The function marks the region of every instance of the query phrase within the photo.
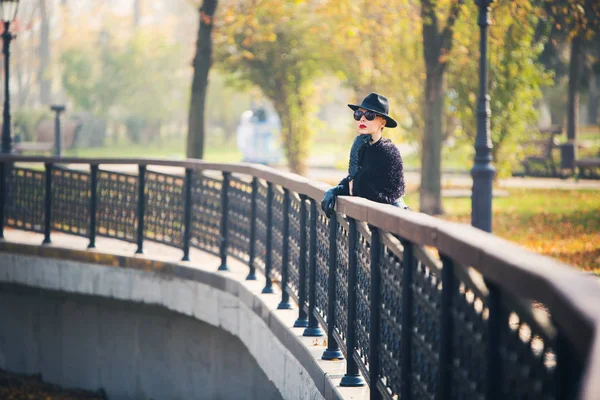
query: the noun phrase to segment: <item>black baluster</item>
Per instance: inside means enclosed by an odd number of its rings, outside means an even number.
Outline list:
[[[300,219],[299,224],[300,228],[299,249],[299,292],[298,296],[299,314],[297,319],[294,324],[294,327],[308,327],[308,318],[304,308],[306,303],[306,240],[307,236],[306,225],[307,213],[306,204],[307,196],[302,194],[300,196]]]
[[[278,309],[291,309],[292,307],[289,301],[288,285],[289,267],[289,216],[290,194],[288,189],[284,189],[283,206],[283,221],[282,244],[282,272],[281,287],[282,295],[280,304],[278,305]]]
[[[2,161],[0,164],[0,239],[4,239],[4,229],[5,209],[7,201],[8,194],[7,186],[8,188],[7,178],[8,180],[8,163]]]
[[[412,370],[411,357],[413,322],[412,314],[413,298],[413,274],[416,267],[416,260],[414,254],[413,244],[409,241],[401,240],[404,249],[403,254],[402,298],[402,306],[401,355],[401,399],[411,399],[411,380]]]
[[[190,245],[192,226],[192,195],[193,173],[193,169],[189,168],[185,168],[184,195],[184,215],[183,248],[183,254],[182,261],[190,261]]]
[[[98,172],[99,166],[96,164],[92,164],[90,167],[90,193],[89,230],[89,243],[88,248],[95,248],[97,219],[97,204],[98,198],[97,194],[98,184]]]
[[[223,172],[222,186],[221,197],[221,227],[220,231],[221,236],[220,241],[220,253],[221,263],[218,269],[220,271],[228,271],[227,260],[228,236],[228,217],[229,205],[228,192],[231,174],[230,172]]]
[[[329,221],[330,230],[329,233],[329,257],[328,261],[329,265],[328,270],[328,300],[327,323],[327,340],[328,346],[321,358],[325,360],[343,359],[343,353],[340,351],[339,346],[334,336],[334,331],[336,322],[335,317],[336,289],[336,282],[337,250],[337,232],[338,224],[336,216],[335,214]]]
[[[486,374],[486,399],[488,400],[505,398],[502,395],[502,386],[504,379],[501,356],[500,353],[502,329],[508,329],[508,319],[503,309],[500,290],[493,282],[485,281],[488,288],[488,308],[489,312],[488,323],[487,363]]]
[[[256,229],[257,207],[257,197],[259,186],[258,178],[253,177],[252,182],[251,209],[250,223],[249,254],[249,265],[250,269],[248,274],[245,280],[256,280],[255,253]]]
[[[581,364],[577,359],[577,353],[560,328],[557,330],[555,350],[556,352],[556,398],[559,400],[566,400],[576,398],[577,390],[581,376]]]
[[[44,237],[43,244],[47,244],[51,243],[51,238],[50,238],[52,218],[51,212],[52,202],[52,175],[53,163],[45,163],[45,176],[46,180],[45,185],[45,206]]]
[[[453,348],[454,334],[452,313],[453,307],[453,298],[458,289],[455,278],[454,271],[454,261],[446,256],[442,255],[441,259],[443,263],[442,276],[442,287],[440,333],[440,350],[439,361],[440,363],[439,374],[438,399],[451,399],[452,395]]]
[[[369,338],[369,364],[370,400],[381,400],[381,394],[376,386],[379,380],[380,360],[380,347],[381,341],[380,326],[381,304],[381,267],[380,262],[382,250],[381,234],[378,228],[370,226],[371,232],[371,253],[370,276],[371,285],[370,298],[370,315]]]
[[[356,222],[353,218],[349,218],[349,258],[348,281],[348,291],[347,330],[347,337],[346,341],[347,355],[347,369],[346,374],[341,378],[340,386],[363,386],[365,383],[359,373],[358,366],[354,358],[356,343],[356,319],[357,297],[358,260],[357,237],[357,231]]]
[[[317,211],[316,201],[312,199],[310,200],[311,206],[310,242],[309,257],[310,262],[309,269],[309,293],[308,314],[309,320],[308,327],[303,331],[303,336],[316,337],[325,335],[323,331],[318,325],[318,321],[315,315],[316,295],[316,280],[317,238],[317,220],[318,216]]]
[[[274,193],[273,184],[270,182],[268,182],[267,201],[267,208],[266,233],[265,256],[265,276],[266,282],[265,286],[262,291],[262,293],[274,293],[272,285],[271,275],[272,261],[272,229],[273,201]]]
[[[145,187],[146,165],[139,165],[138,182],[138,213],[137,218],[138,222],[137,237],[137,249],[136,254],[143,254],[144,252],[143,248],[144,230],[145,208],[146,201],[145,192]]]

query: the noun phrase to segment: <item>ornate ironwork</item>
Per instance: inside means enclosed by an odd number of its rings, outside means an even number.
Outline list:
[[[440,339],[439,335],[440,329],[441,289],[441,276],[435,267],[417,255],[418,262],[414,276],[413,293],[414,297],[413,306],[413,333],[412,342],[413,346],[412,357],[412,397],[417,398],[435,398],[438,382],[439,347]]]
[[[221,212],[221,194],[222,180],[205,175],[197,171],[194,175],[192,190],[192,216],[191,245],[195,247],[206,251],[213,254],[219,255]]]
[[[271,275],[273,279],[278,280],[281,278],[282,270],[282,262],[283,232],[284,217],[283,213],[284,203],[284,194],[282,188],[278,186],[274,186],[273,206],[272,210],[273,212],[272,227],[271,225],[272,232],[272,266]]]
[[[230,255],[244,262],[249,262],[251,204],[252,200],[252,182],[239,177],[232,176],[230,180],[230,185],[228,193],[229,201],[229,246],[228,251]]]
[[[134,175],[103,170],[99,170],[98,175],[98,206],[97,217],[98,235],[110,237],[132,242],[136,242],[137,238],[137,207],[138,203],[137,182],[137,177]]]
[[[347,221],[341,219],[338,223],[338,228],[336,236],[337,257],[336,274],[336,291],[335,322],[336,320],[335,334],[341,349],[345,356],[348,356],[345,344],[347,332],[348,286],[348,271],[349,265],[348,254],[349,250],[348,243],[349,227]]]
[[[507,308],[509,312],[508,325],[502,330],[500,348],[500,356],[504,373],[504,380],[500,386],[502,391],[501,398],[519,398],[546,399],[550,400],[558,398],[559,380],[557,376],[556,337],[547,312],[542,305],[535,305],[532,311],[531,306],[524,306]],[[542,329],[536,318],[549,321],[545,325],[550,328]],[[531,309],[530,313],[524,313],[526,307]],[[505,307],[512,305],[505,303]]]
[[[52,229],[80,236],[87,236],[89,233],[89,207],[90,175],[88,172],[56,167],[52,168]]]
[[[483,399],[485,391],[487,337],[487,319],[489,311],[485,302],[485,295],[475,288],[464,282],[459,282],[457,289],[454,294],[453,303],[453,324],[454,330],[453,363],[454,367],[452,371],[453,378],[452,386],[458,398]]]
[[[288,272],[289,276],[288,287],[288,291],[294,300],[298,301],[299,291],[299,266],[301,254],[300,253],[300,231],[302,228],[300,225],[300,213],[301,199],[295,194],[290,195],[290,211],[289,215],[290,223],[290,234],[288,239],[289,245],[289,265]]]
[[[316,300],[315,311],[322,324],[326,326],[327,310],[327,300],[328,276],[329,270],[328,266],[329,262],[329,227],[330,219],[326,217],[319,207],[317,221],[317,250],[316,259],[317,263],[316,278]]]
[[[264,273],[266,252],[267,220],[267,186],[265,182],[259,179],[258,190],[256,200],[257,204],[256,227],[255,256],[255,267]]]
[[[398,246],[393,246],[388,238],[384,243],[383,253],[380,260],[381,276],[381,323],[380,330],[381,334],[380,355],[380,391],[390,397],[399,395],[401,382],[401,357],[402,305],[401,301],[403,290],[402,279],[403,273],[402,248],[398,242]]]
[[[45,186],[45,172],[36,170],[12,166],[8,168],[7,180],[7,194],[5,207],[5,225],[19,229],[36,232],[43,233],[45,216],[44,206]]]
[[[371,270],[370,266],[371,260],[371,237],[370,232],[367,226],[363,224],[358,224],[358,268],[357,291],[357,322],[355,327],[357,340],[356,345],[356,356],[359,367],[363,375],[368,379],[369,357],[370,350],[369,345],[370,311],[370,294],[371,284],[370,280]]]
[[[147,201],[145,215],[144,238],[158,242],[178,247],[183,247],[184,197],[184,176],[170,175],[147,170],[146,175],[146,195]]]

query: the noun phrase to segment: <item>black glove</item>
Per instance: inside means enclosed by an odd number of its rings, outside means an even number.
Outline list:
[[[350,152],[348,172],[349,176],[351,179],[355,177],[359,169],[359,162],[364,151],[370,144],[371,138],[371,134],[366,134],[362,135],[358,135],[355,139]]]
[[[321,202],[321,207],[324,212],[328,218],[331,218],[334,212],[336,197],[340,195],[344,194],[345,190],[343,185],[337,185],[328,190],[325,194]]]

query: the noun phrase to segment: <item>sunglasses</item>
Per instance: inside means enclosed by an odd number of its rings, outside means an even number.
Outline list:
[[[373,111],[367,110],[368,111],[355,110],[354,113],[354,118],[356,121],[360,121],[363,115],[364,115],[367,120],[369,121],[373,121],[379,114]]]

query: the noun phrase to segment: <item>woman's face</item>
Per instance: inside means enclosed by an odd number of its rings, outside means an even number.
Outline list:
[[[359,134],[374,134],[384,127],[386,122],[384,118],[377,114],[373,120],[369,121],[364,113],[373,113],[362,108],[359,108],[354,115],[356,122],[357,129]],[[358,120],[355,117],[360,116]]]

